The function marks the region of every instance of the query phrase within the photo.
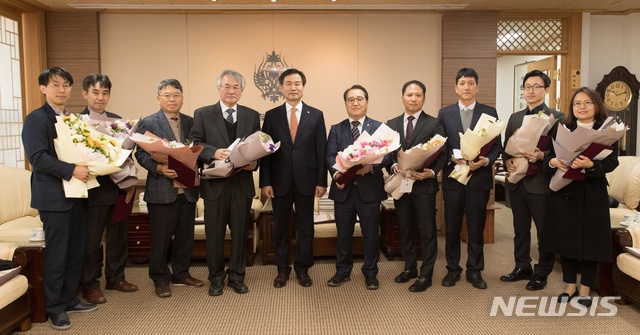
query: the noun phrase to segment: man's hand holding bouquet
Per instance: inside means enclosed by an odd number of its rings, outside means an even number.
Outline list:
[[[464,185],[466,185],[470,179],[473,171],[469,165],[478,159],[487,155],[490,151],[494,143],[497,138],[505,128],[506,124],[492,116],[483,113],[477,123],[473,130],[467,129],[464,134],[460,134],[460,151],[454,150],[454,157],[459,161],[464,160],[466,164],[457,164],[449,177],[455,179]]]
[[[512,165],[515,171],[509,171],[507,178],[510,183],[514,184],[520,181],[527,175],[537,173],[538,169],[530,169],[535,165],[539,166],[539,159],[540,153],[546,151],[546,144],[548,144],[548,132],[558,120],[552,115],[548,115],[541,111],[537,114],[524,116],[523,122],[520,128],[516,130],[513,134],[507,141],[504,151],[508,154],[512,156],[510,162],[506,162],[508,170]]]
[[[393,174],[385,183],[385,191],[390,194],[393,198],[397,200],[405,193],[410,193],[412,189],[415,180],[409,177],[413,171],[420,171],[432,165],[437,157],[443,149],[447,139],[441,135],[437,134],[428,141],[417,145],[405,151],[400,149],[397,158],[397,168],[398,172]]]

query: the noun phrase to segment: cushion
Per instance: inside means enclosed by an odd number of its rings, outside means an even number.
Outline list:
[[[640,157],[632,156],[619,156],[619,166],[613,171],[607,174],[607,179],[609,183],[609,195],[628,207],[632,209],[638,209],[640,202]]]
[[[30,216],[34,217],[38,215],[38,211],[30,207],[31,195],[30,180],[31,172],[23,169],[8,167],[0,167],[0,183],[4,189],[11,190],[11,192],[3,192],[0,195],[0,203],[2,203],[2,208],[0,211],[0,227],[6,222],[26,216]]]
[[[20,273],[21,267],[19,266],[17,267],[12,269],[1,271],[0,272],[0,286],[1,286],[18,275]]]
[[[617,258],[616,262],[617,266],[622,272],[635,279],[640,281],[640,258],[636,258],[636,257],[629,253],[621,253]]]
[[[0,286],[0,309],[2,309],[16,300],[27,292],[28,286],[28,281],[26,277],[22,275],[16,275],[15,277],[5,283],[4,285]]]

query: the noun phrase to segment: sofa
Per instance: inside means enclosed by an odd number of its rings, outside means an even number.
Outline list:
[[[613,269],[613,289],[616,295],[621,297],[618,303],[625,304],[630,300],[636,304],[640,305],[640,253],[632,254],[625,247],[631,247],[640,249],[640,225],[635,225],[619,231],[618,234],[619,239],[618,241],[622,252],[616,257]]]
[[[31,195],[30,180],[31,172],[27,170],[16,168],[0,166],[0,185],[2,185],[4,190],[11,190],[0,193],[0,204],[2,204],[2,210],[0,210],[0,238],[4,241],[26,241],[31,235],[31,229],[38,228],[42,228],[43,225],[40,219],[38,211],[30,207]]]
[[[256,252],[257,251],[260,235],[259,231],[257,227],[261,210],[263,206],[260,195],[261,195],[258,181],[259,177],[259,171],[253,171],[254,185],[256,189],[256,194],[252,200],[250,216],[247,223],[246,252],[247,257],[246,266],[253,266]],[[193,259],[206,259],[206,240],[204,220],[204,199],[199,199],[196,206],[196,223],[194,227],[194,240]],[[231,249],[231,236],[229,227],[227,225],[225,239],[225,257],[229,257]]]
[[[26,331],[31,329],[31,310],[29,302],[28,288],[29,286],[27,278],[19,274],[6,281],[0,278],[0,282],[4,282],[0,287],[0,335],[8,334],[18,328],[19,331]],[[17,247],[14,243],[0,242],[0,259],[7,260],[11,260]]]
[[[618,208],[610,208],[610,214],[612,227],[620,227],[620,222],[624,222],[624,214],[633,214],[640,209],[640,157],[636,156],[619,156],[619,166],[611,172],[606,175],[609,184],[608,191],[610,196],[619,202]]]

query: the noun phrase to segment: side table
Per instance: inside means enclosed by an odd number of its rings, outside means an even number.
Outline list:
[[[21,274],[26,276],[31,287],[29,291],[29,298],[33,311],[32,318],[32,322],[37,322],[42,323],[48,320],[45,309],[45,300],[43,284],[43,255],[45,246],[44,242],[34,243],[33,242],[28,245],[24,245],[17,248],[14,253],[13,262],[22,267]]]
[[[150,248],[151,242],[150,233],[151,227],[148,213],[144,212],[134,211],[128,219],[128,256],[131,261],[135,263],[143,263],[148,261],[150,256]]]
[[[275,264],[275,247],[273,243],[274,225],[273,210],[271,202],[271,199],[267,199],[261,211],[260,218],[260,224],[262,243],[261,253],[263,265],[271,264]],[[295,243],[294,244],[295,234],[295,215],[293,212],[290,227],[290,239],[288,263],[292,263],[292,256],[295,251],[294,249]]]
[[[402,248],[400,228],[396,218],[394,202],[391,198],[386,200],[382,201],[382,210],[380,220],[380,228],[381,232],[380,239],[380,249],[388,260],[392,260],[394,256],[402,256]],[[420,235],[419,227],[415,226],[415,237],[416,251],[418,255],[421,254]]]

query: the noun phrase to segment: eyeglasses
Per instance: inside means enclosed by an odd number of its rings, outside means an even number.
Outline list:
[[[182,97],[182,94],[178,93],[173,93],[175,94],[164,94],[160,95],[160,97],[166,100],[169,100],[173,98],[175,100],[176,100]]]
[[[239,85],[233,86],[227,85],[223,85],[225,86],[221,86],[220,88],[227,91],[242,91],[242,89]]]
[[[523,90],[528,91],[534,89],[532,90],[537,90],[546,88],[545,86],[537,85],[529,85],[521,87]]]
[[[584,105],[584,107],[589,107],[595,104],[591,101],[587,101],[581,102],[577,101],[573,103],[573,107],[576,108],[578,108]]]
[[[351,105],[355,104],[355,102],[358,102],[360,104],[364,102],[365,100],[365,98],[363,97],[351,97],[346,100],[347,103]]]
[[[53,89],[58,90],[61,88],[63,88],[65,91],[71,89],[72,87],[72,85],[65,83],[66,84],[52,83],[51,86]]]

